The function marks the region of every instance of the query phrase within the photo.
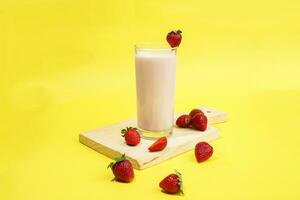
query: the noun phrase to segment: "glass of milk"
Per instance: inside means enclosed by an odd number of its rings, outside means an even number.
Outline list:
[[[135,58],[136,80],[137,104],[137,122],[138,128],[143,137],[148,139],[157,138],[165,136],[169,136],[172,134],[174,107],[174,93],[175,87],[176,65],[176,48],[172,48],[166,45],[149,43],[144,43],[135,45]]]

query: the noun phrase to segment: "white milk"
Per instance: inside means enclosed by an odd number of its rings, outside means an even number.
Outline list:
[[[161,50],[137,50],[135,58],[136,74],[137,103],[138,128],[148,131],[159,131],[172,130],[173,123],[174,103],[175,78],[176,72],[176,50],[171,51],[167,49]]]

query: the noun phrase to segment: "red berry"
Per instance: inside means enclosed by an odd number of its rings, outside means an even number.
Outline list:
[[[114,180],[116,180],[122,182],[131,182],[134,178],[134,173],[132,165],[128,159],[127,161],[125,154],[122,155],[122,156],[115,159],[117,161],[115,162],[111,162],[108,167],[109,168],[111,168],[113,173],[115,177]]]
[[[207,117],[205,115],[198,113],[196,114],[192,117],[192,118],[191,122],[193,127],[198,130],[203,131],[205,131],[207,128]]]
[[[189,115],[192,117],[196,114],[199,113],[199,114],[203,114],[204,116],[204,113],[199,109],[194,109],[190,111]]]
[[[123,137],[125,137],[126,144],[131,146],[135,146],[139,144],[140,142],[140,135],[136,128],[128,127],[126,129],[122,129],[121,132]]]
[[[198,162],[202,162],[206,160],[212,156],[213,152],[213,147],[211,146],[206,142],[199,142],[195,147],[195,155]]]
[[[166,137],[162,137],[160,138],[153,143],[148,149],[150,152],[159,151],[163,150],[167,145],[167,139]]]
[[[162,188],[164,192],[171,194],[175,194],[179,192],[183,193],[182,190],[182,177],[180,173],[176,171],[176,174],[171,174],[164,178],[159,184],[160,188]]]
[[[172,48],[177,47],[180,45],[182,37],[181,33],[183,33],[179,30],[174,30],[176,31],[172,31],[168,33],[166,39],[169,44]]]
[[[191,116],[189,115],[182,115],[176,120],[176,124],[178,127],[185,128],[189,127],[191,124]]]

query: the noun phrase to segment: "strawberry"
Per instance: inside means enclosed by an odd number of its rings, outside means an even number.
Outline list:
[[[205,131],[207,128],[207,117],[203,114],[198,113],[194,115],[191,120],[191,123],[194,128],[201,131]]]
[[[196,114],[199,113],[204,115],[204,113],[199,109],[194,109],[190,111],[189,115],[192,117]]]
[[[176,30],[169,32],[167,35],[166,39],[169,44],[172,48],[177,47],[180,45],[182,37],[181,33],[183,33],[179,30]]]
[[[160,188],[162,188],[164,192],[171,194],[175,194],[179,192],[183,194],[182,187],[182,174],[175,170],[175,175],[174,173],[169,175],[162,180],[159,184]]]
[[[125,154],[122,155],[122,156],[115,159],[116,162],[111,162],[108,166],[108,168],[111,168],[113,173],[115,177],[113,180],[116,180],[122,182],[131,182],[134,178],[134,173],[132,165],[128,159],[127,161]]]
[[[200,143],[196,144],[195,149],[195,156],[197,160],[197,162],[202,162],[206,160],[212,156],[213,152],[213,147],[211,146],[206,142],[198,142]]]
[[[151,152],[158,151],[159,151],[163,150],[167,145],[167,139],[166,137],[162,137],[158,139],[147,149]]]
[[[191,116],[189,115],[182,115],[176,120],[176,124],[178,127],[185,128],[189,127],[191,123]]]
[[[139,144],[140,142],[140,135],[137,129],[138,128],[126,127],[126,129],[122,129],[121,132],[123,137],[125,137],[126,144],[131,146],[135,146]]]

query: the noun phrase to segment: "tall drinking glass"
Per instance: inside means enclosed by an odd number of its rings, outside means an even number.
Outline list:
[[[175,75],[176,77],[176,48],[172,48],[158,44],[137,44],[135,47],[135,58],[136,80],[137,102],[137,122],[138,128],[144,138],[156,138],[164,136],[168,136],[172,134],[174,107]]]

